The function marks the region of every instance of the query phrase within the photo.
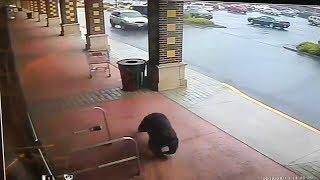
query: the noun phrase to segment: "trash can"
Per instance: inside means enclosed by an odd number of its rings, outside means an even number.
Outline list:
[[[133,91],[137,90],[143,86],[144,77],[145,71],[146,61],[141,59],[124,59],[117,62],[119,68],[122,81],[123,90],[126,91]]]
[[[33,18],[32,13],[33,12],[27,12],[27,19],[32,19]]]

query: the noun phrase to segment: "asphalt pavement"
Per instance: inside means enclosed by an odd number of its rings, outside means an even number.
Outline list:
[[[304,41],[318,41],[320,37],[320,28],[308,25],[307,19],[284,17],[275,17],[276,19],[289,21],[292,25],[286,30],[279,30],[249,25],[247,21],[247,17],[257,17],[263,15],[255,12],[244,15],[234,14],[223,11],[216,11],[214,14],[214,23],[228,27],[223,29],[215,28],[199,28],[188,26],[184,26],[183,56],[183,60],[191,67],[211,77],[236,87],[250,96],[274,108],[284,112],[316,128],[320,129],[320,113],[318,104],[320,101],[320,60],[314,59],[286,50],[282,46],[286,44],[297,44]],[[106,32],[110,38],[126,43],[146,51],[148,50],[148,40],[147,31],[125,31],[111,27],[109,23],[109,12],[105,12],[106,28]],[[79,22],[82,27],[85,27],[84,10],[79,8]]]

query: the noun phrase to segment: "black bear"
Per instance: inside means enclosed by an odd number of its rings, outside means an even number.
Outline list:
[[[168,119],[164,114],[160,113],[153,113],[148,115],[144,118],[139,126],[138,131],[141,132],[147,132],[149,136],[149,140],[148,144],[150,149],[153,153],[156,156],[160,158],[166,158],[167,156],[175,153],[178,147],[179,140],[178,139],[176,133],[172,127],[169,120]]]

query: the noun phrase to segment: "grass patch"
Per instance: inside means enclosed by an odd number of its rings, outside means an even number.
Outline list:
[[[320,44],[309,42],[304,42],[302,43],[301,43],[296,47],[298,51],[308,53],[314,55],[320,56]]]
[[[185,24],[196,25],[213,25],[215,24],[211,21],[205,18],[200,18],[190,17],[186,17],[185,19],[184,17],[184,22]]]

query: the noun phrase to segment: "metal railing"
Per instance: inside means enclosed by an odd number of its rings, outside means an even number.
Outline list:
[[[112,144],[124,142],[132,142],[134,145],[135,151],[135,155],[131,156],[121,159],[114,161],[109,162],[100,164],[95,166],[77,170],[70,172],[66,172],[63,174],[59,174],[61,175],[54,176],[43,153],[41,148],[45,146],[37,146],[40,147],[34,146],[38,151],[41,156],[43,162],[49,174],[50,175],[54,178],[63,178],[64,175],[67,174],[77,175],[82,173],[91,171],[122,163],[135,160],[136,162],[137,170],[137,174],[135,175],[140,175],[141,169],[139,150],[137,142],[131,137],[124,136],[119,138],[113,139],[112,138],[107,119],[107,115],[106,110],[98,106],[92,108],[101,112],[103,116],[103,122],[104,122],[108,137],[107,136],[107,141],[93,145],[73,150],[67,153],[67,154],[64,159],[66,159],[65,165],[66,164],[67,165],[66,169],[70,168],[69,167],[69,162],[71,155],[77,152],[85,151],[86,150],[90,150],[101,147],[106,147]],[[39,143],[40,141],[34,127],[34,124],[31,117],[29,113],[28,112],[28,117],[35,141],[35,143]],[[99,127],[101,126],[96,126]],[[97,129],[100,130],[102,129]]]
[[[1,91],[0,93],[0,125],[1,131],[0,129],[1,135],[1,150],[2,154],[1,154],[3,170],[2,170],[3,175],[2,175],[4,180],[6,180],[6,170],[5,157],[4,142],[4,132],[3,134],[4,130],[3,127],[2,112],[1,103],[2,105],[1,96]]]
[[[119,143],[125,141],[130,141],[134,143],[135,147],[135,155],[114,161],[109,162],[90,167],[69,172],[66,174],[78,175],[82,173],[91,171],[106,167],[122,163],[134,160],[136,161],[137,169],[137,175],[140,175],[141,169],[140,159],[139,155],[139,151],[137,143],[133,138],[129,137],[123,137],[119,138],[110,140],[94,145],[81,148],[71,151],[67,157],[66,164],[69,164],[69,159],[70,155],[74,153],[83,151],[87,150],[91,150],[97,148],[107,146],[115,143]],[[64,174],[63,174],[56,176],[59,178],[63,177]]]
[[[44,156],[42,151],[41,148],[37,148],[37,150],[39,153],[41,157],[42,161],[44,164],[48,173],[52,176],[53,180],[55,180],[54,176],[51,170],[45,157]],[[27,114],[28,118],[33,134],[35,142],[35,143],[39,143],[38,135],[37,134],[35,130],[34,125],[31,118],[30,114],[29,113]]]

